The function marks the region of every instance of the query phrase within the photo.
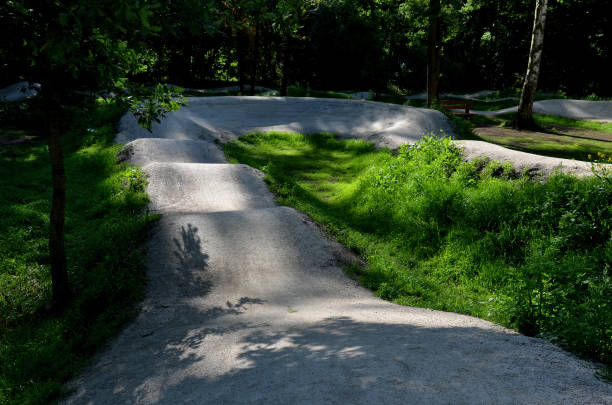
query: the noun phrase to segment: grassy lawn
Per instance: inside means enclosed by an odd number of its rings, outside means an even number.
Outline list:
[[[61,393],[63,383],[85,365],[94,351],[130,317],[132,305],[141,295],[143,283],[142,259],[139,247],[151,218],[142,214],[148,198],[144,192],[145,181],[139,169],[115,162],[119,147],[113,143],[116,121],[124,111],[113,104],[97,104],[73,113],[67,120],[64,142],[68,185],[67,200],[66,237],[68,268],[75,300],[63,314],[51,313],[45,308],[50,299],[50,282],[48,244],[48,231],[51,191],[49,158],[44,139],[20,144],[0,145],[0,404],[47,404]],[[21,126],[4,119],[0,132],[0,140],[37,135],[40,129],[30,124],[42,120],[35,112],[21,118]]]
[[[469,314],[516,328],[528,334],[545,336],[580,354],[610,364],[612,360],[612,275],[609,270],[612,263],[612,213],[609,203],[612,199],[612,179],[603,176],[580,180],[569,176],[556,176],[543,183],[517,177],[510,171],[493,163],[463,162],[459,151],[447,140],[426,139],[412,148],[403,147],[396,156],[387,150],[375,151],[372,145],[359,140],[339,140],[331,135],[321,134],[308,137],[294,134],[270,133],[244,136],[224,147],[230,161],[249,164],[266,172],[266,180],[281,202],[307,213],[324,225],[336,239],[362,256],[367,261],[367,267],[349,269],[364,285],[373,289],[382,298],[398,303]]]

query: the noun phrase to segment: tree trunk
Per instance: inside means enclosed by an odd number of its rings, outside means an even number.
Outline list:
[[[43,83],[42,89],[45,100],[46,128],[48,139],[48,145],[51,163],[52,184],[53,188],[50,221],[49,246],[52,281],[53,303],[55,307],[62,307],[69,301],[70,293],[66,263],[64,240],[65,208],[66,204],[66,180],[61,142],[61,135],[58,121],[59,113],[59,101],[51,87]]]
[[[260,55],[259,53],[260,43],[260,25],[258,22],[255,26],[255,32],[252,34],[254,35],[253,42],[252,65],[251,70],[251,95],[255,95],[255,90],[257,79]]]
[[[516,128],[530,128],[535,126],[532,114],[533,104],[536,92],[542,55],[547,7],[548,0],[536,0],[534,23],[527,71],[522,90],[516,122]]]
[[[287,37],[283,42],[282,50],[283,54],[282,67],[282,72],[280,94],[282,96],[287,96],[288,92],[289,74],[289,40]]]
[[[440,64],[441,47],[440,40],[440,0],[430,0],[429,11],[428,55],[427,78],[427,106],[430,107],[438,100],[439,96]]]
[[[242,32],[239,30],[236,35],[236,45],[238,65],[238,70],[239,88],[241,96],[244,92],[244,51],[242,37]]]
[[[265,68],[264,75],[263,79],[266,86],[269,86],[273,82],[275,77],[274,72],[273,56],[272,47],[272,39],[269,33],[269,29],[266,27],[264,39],[265,44],[264,49]]]

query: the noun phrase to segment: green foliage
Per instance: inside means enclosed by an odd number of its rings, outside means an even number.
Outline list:
[[[612,123],[607,122],[603,122],[583,120],[579,120],[561,116],[543,115],[539,115],[535,114],[534,118],[537,124],[542,126],[561,127],[568,127],[580,129],[585,129],[612,134]]]
[[[62,91],[76,88],[86,85],[88,90],[103,89],[110,90],[117,87],[123,87],[122,81],[128,73],[137,72],[141,67],[137,47],[140,42],[155,29],[150,23],[149,19],[152,13],[153,5],[146,2],[128,2],[117,1],[95,2],[35,2],[23,0],[7,2],[2,8],[4,29],[13,30],[16,41],[13,41],[19,50],[7,49],[8,53],[12,51],[19,57],[14,61],[21,70],[21,75]],[[15,56],[7,56],[12,60]]]
[[[283,70],[288,72],[292,83],[299,83],[302,87],[372,89],[383,91],[389,83],[403,89],[422,90],[426,83],[428,8],[429,0],[308,0],[245,0],[107,1],[101,2],[12,0],[0,3],[1,77],[7,84],[20,77],[36,80],[36,72],[49,56],[58,72],[66,72],[61,83],[76,87],[103,88],[123,87],[119,80],[128,78],[143,82],[170,82],[195,87],[223,85],[229,81],[273,86],[280,83]],[[520,87],[525,71],[533,14],[533,2],[518,0],[495,2],[481,0],[443,1],[440,15],[442,35],[442,90],[498,89]],[[606,2],[599,0],[551,2],[548,14],[545,55],[539,82],[542,88],[559,91],[558,96],[611,96],[612,80],[608,72],[612,57],[609,38],[611,34]]]
[[[516,328],[525,333],[545,336],[580,354],[612,364],[612,276],[609,271],[612,260],[612,180],[605,172],[584,180],[558,174],[544,182],[535,182],[514,172],[510,166],[480,161],[464,162],[460,151],[448,139],[426,138],[412,146],[403,146],[395,156],[385,150],[377,151],[362,141],[340,141],[329,135],[254,134],[225,145],[226,154],[233,160],[248,164],[266,171],[266,179],[281,202],[306,212],[322,223],[342,243],[361,254],[368,262],[364,269],[353,269],[363,284],[375,290],[378,296],[398,303],[471,314]]]
[[[68,199],[66,229],[68,268],[74,294],[72,304],[63,314],[47,311],[51,294],[49,264],[48,235],[51,189],[47,145],[37,143],[2,147],[0,154],[0,404],[46,404],[61,392],[62,384],[88,362],[89,356],[129,318],[133,303],[141,297],[143,281],[142,258],[139,249],[147,225],[153,218],[143,213],[148,199],[144,191],[146,181],[139,169],[123,164],[116,164],[116,155],[120,147],[112,142],[115,135],[114,123],[125,110],[115,103],[103,104],[74,111],[69,132],[65,135],[66,165],[68,181]]]
[[[302,88],[298,86],[289,86],[287,95],[293,97],[305,97],[326,98],[330,98],[351,99],[351,95],[339,92],[331,91],[327,91],[308,89]]]
[[[157,84],[152,90],[142,86],[131,86],[131,94],[125,97],[125,101],[129,107],[130,111],[137,118],[139,125],[151,132],[153,122],[160,123],[167,113],[176,111],[182,106],[186,104],[185,98],[181,96],[183,89],[178,87],[174,89],[162,84]]]

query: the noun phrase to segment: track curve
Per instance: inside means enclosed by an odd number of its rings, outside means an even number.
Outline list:
[[[148,288],[137,317],[103,350],[92,366],[70,385],[75,391],[65,402],[71,404],[235,404],[308,404],[593,403],[612,403],[612,386],[595,379],[593,366],[542,340],[526,337],[486,321],[462,315],[395,305],[377,298],[343,274],[342,264],[353,259],[349,253],[332,241],[304,215],[290,208],[277,206],[258,173],[247,167],[219,162],[219,149],[187,129],[196,121],[180,122],[195,112],[187,110],[154,130],[152,135],[128,145],[127,157],[143,164],[148,175],[152,207],[164,214],[147,243]],[[238,127],[251,128],[250,123],[235,115]],[[204,136],[225,135],[214,131]],[[255,126],[266,122],[261,116]]]

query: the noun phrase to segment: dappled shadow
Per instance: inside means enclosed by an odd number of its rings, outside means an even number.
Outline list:
[[[209,256],[203,244],[198,227],[188,222],[174,229],[167,229],[163,218],[153,227],[147,246],[147,301],[171,301],[186,298],[204,297],[212,291],[213,283],[208,270]]]
[[[194,296],[203,296],[210,292],[212,287],[212,283],[207,277],[205,273],[208,267],[208,263],[209,255],[204,252],[201,239],[198,235],[198,228],[190,223],[185,226],[181,226],[180,233],[180,239],[173,237],[174,249],[173,254],[176,259],[176,266],[174,270],[174,278],[173,282],[181,288],[180,295],[185,297]]]
[[[178,271],[186,271],[194,269],[198,269],[201,270],[207,267],[208,254],[203,253],[201,239],[197,234],[198,228],[189,223],[186,228],[181,226],[181,241],[175,238],[173,239],[176,249],[174,252],[175,257],[179,260],[179,266]]]
[[[154,348],[155,356],[142,356],[130,363],[122,359],[107,369],[103,381],[83,385],[74,401],[94,404],[111,403],[282,403],[300,404],[333,403],[369,404],[494,403],[563,403],[567,402],[604,403],[612,398],[612,387],[595,379],[588,368],[580,367],[575,359],[552,346],[535,339],[480,327],[420,327],[408,324],[356,320],[349,316],[336,315],[316,321],[275,321],[273,326],[266,322],[249,322],[248,310],[233,321],[226,317],[222,323],[181,331],[184,335]]]

